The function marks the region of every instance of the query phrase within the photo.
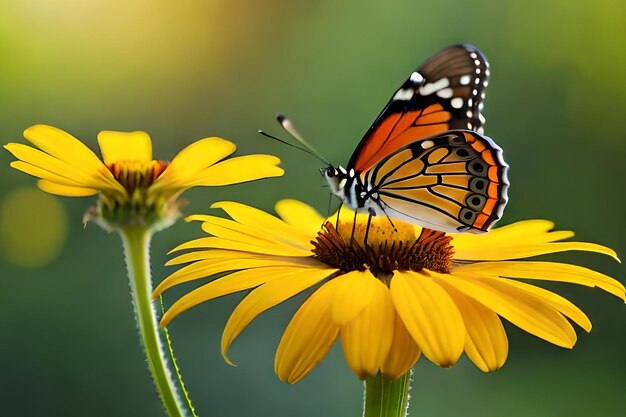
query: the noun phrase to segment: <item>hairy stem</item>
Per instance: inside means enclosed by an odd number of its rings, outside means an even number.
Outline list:
[[[168,368],[159,333],[156,312],[152,305],[151,298],[152,287],[150,274],[149,251],[151,232],[143,227],[127,227],[120,230],[123,243],[136,317],[149,368],[164,406],[170,417],[182,417],[186,415],[184,407],[179,396],[176,391],[176,385]]]
[[[365,382],[364,417],[406,417],[408,408],[409,392],[412,371],[411,370],[393,382],[389,381],[380,374],[374,377],[368,377]]]

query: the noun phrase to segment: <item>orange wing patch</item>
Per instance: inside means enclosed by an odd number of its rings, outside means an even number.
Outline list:
[[[440,104],[433,104],[424,109],[401,113],[392,113],[384,120],[377,127],[364,141],[353,168],[358,171],[364,171],[369,169],[384,157],[416,141],[448,130],[451,116]]]

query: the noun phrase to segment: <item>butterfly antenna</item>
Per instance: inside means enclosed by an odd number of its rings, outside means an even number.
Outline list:
[[[301,143],[308,152],[309,153],[315,156],[321,161],[327,165],[331,165],[329,161],[320,154],[316,149],[311,146],[295,128],[293,124],[289,118],[282,114],[277,114],[277,120],[284,130],[297,140],[300,144]]]
[[[326,161],[324,160],[318,155],[305,148],[302,148],[286,141],[279,138],[275,136],[271,135],[266,132],[262,130],[258,130],[258,133],[264,136],[277,141],[283,144],[291,147],[306,153],[314,157],[319,160],[323,163],[327,165],[331,165]]]

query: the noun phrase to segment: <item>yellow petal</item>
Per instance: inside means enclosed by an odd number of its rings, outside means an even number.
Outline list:
[[[301,231],[310,237],[316,236],[325,220],[317,211],[310,206],[297,200],[289,199],[284,199],[276,203],[275,208],[276,211],[283,220],[289,225]]]
[[[335,270],[319,262],[311,263],[307,265],[298,262],[294,262],[289,258],[267,257],[265,258],[244,258],[216,260],[212,259],[199,261],[181,268],[173,273],[160,283],[155,289],[152,296],[154,300],[164,291],[176,285],[198,279],[212,276],[221,273],[235,270],[283,266],[292,267],[309,270],[322,270],[326,271],[327,276],[331,275]]]
[[[335,291],[335,295],[333,300],[331,312],[333,320],[336,324],[341,326],[346,324],[355,318],[371,301],[375,290],[381,281],[375,278],[368,269],[364,271],[352,271],[334,279]]]
[[[491,260],[495,261],[499,260],[522,259],[542,255],[570,251],[582,251],[598,253],[610,256],[619,262],[616,252],[609,248],[597,244],[582,242],[556,242],[554,243],[531,245],[512,245],[509,247],[496,248],[488,247],[477,249],[480,245],[475,249],[479,250],[470,256],[474,258],[461,257],[460,253],[456,256],[457,252],[455,246],[455,259],[482,260]]]
[[[453,244],[457,243],[463,247],[477,242],[491,246],[509,245],[512,242],[522,241],[529,244],[548,243],[569,238],[574,236],[573,231],[554,231],[555,224],[551,221],[538,219],[528,220],[520,221],[493,229],[489,233],[479,234],[469,234],[465,233],[453,234]]]
[[[465,339],[465,330],[462,318],[456,306],[444,289],[424,274],[412,272],[395,272],[391,282],[391,295],[395,308],[407,329],[425,356],[435,363],[443,367],[450,367],[457,361],[463,350]]]
[[[266,246],[276,246],[282,243],[263,235],[262,233],[256,233],[248,227],[243,226],[231,220],[216,217],[210,221],[205,221],[202,225],[202,230],[208,234],[215,236],[221,239],[229,240],[242,243],[242,244]]]
[[[326,278],[328,274],[326,270],[313,270],[307,269],[294,270],[291,274],[267,283],[255,289],[240,302],[230,317],[226,325],[223,333],[221,345],[222,355],[227,363],[234,365],[228,356],[228,351],[232,343],[238,336],[259,314],[314,285]]]
[[[65,132],[52,126],[40,125],[36,125],[29,128],[24,131],[24,138],[45,152],[51,155],[83,172],[97,172],[103,169],[106,171],[104,164],[100,160],[90,149],[77,139]]]
[[[303,231],[286,223],[278,218],[258,209],[242,204],[234,202],[223,201],[215,203],[210,208],[219,208],[225,211],[232,219],[254,231],[255,234],[260,234],[282,241],[292,242],[294,239],[300,242],[300,249],[311,251],[310,241],[316,235],[309,235]]]
[[[276,165],[281,162],[276,156],[257,154],[231,158],[214,165],[203,170],[196,175],[190,183],[190,186],[220,186],[240,183],[265,178],[283,176],[284,170]]]
[[[61,185],[74,186],[84,186],[85,184],[76,181],[38,167],[27,163],[22,161],[14,161],[10,163],[11,167],[18,170],[30,175],[56,183]]]
[[[340,336],[344,355],[349,366],[362,380],[369,376],[377,375],[389,352],[393,338],[395,311],[386,285],[372,277],[373,285],[373,294],[369,303],[354,319],[340,329]],[[359,297],[356,293],[353,297]]]
[[[225,295],[252,288],[293,273],[294,268],[284,267],[267,267],[238,271],[210,282],[190,292],[182,297],[173,304],[164,315],[161,321],[161,326],[165,328],[176,316],[190,308],[203,302]]]
[[[421,352],[399,316],[395,313],[393,338],[390,350],[381,368],[381,373],[387,378],[391,380],[395,380],[410,370],[415,364],[419,358]]]
[[[340,328],[333,323],[330,312],[330,307],[334,296],[333,285],[334,279],[323,285],[306,300],[296,313],[285,330],[277,350],[275,360],[275,371],[280,380],[294,384],[308,374],[324,357],[336,339]]]
[[[492,372],[501,368],[505,362],[508,354],[508,340],[505,330],[499,317],[491,310],[469,297],[449,286],[444,284],[447,291],[459,309],[463,318],[467,332],[467,336],[465,344],[465,352],[471,360],[478,368],[484,372]]]
[[[614,295],[626,301],[624,285],[610,277],[590,269],[575,265],[552,262],[529,261],[515,262],[517,261],[486,262],[470,264],[461,266],[456,269],[462,273],[498,276],[502,277],[552,281],[565,282],[577,284],[589,287],[597,287]]]
[[[213,137],[200,140],[186,147],[174,157],[169,165],[153,185],[154,189],[174,188],[190,188],[197,180],[198,176],[203,170],[230,155],[236,150],[236,146],[232,142],[216,137]]]
[[[313,247],[310,241],[314,235],[308,235],[295,228],[283,228],[272,231],[258,227],[254,228],[248,225],[244,225],[231,220],[213,216],[202,216],[203,223],[202,228],[206,233],[226,239],[237,241],[244,243],[262,245],[276,245],[280,246],[284,245],[305,251],[310,255]],[[186,220],[198,218],[201,216],[190,216]]]
[[[49,193],[62,196],[77,197],[88,196],[97,194],[98,190],[87,188],[68,186],[45,180],[38,180],[38,187],[42,190]]]
[[[210,249],[208,250],[194,251],[179,255],[165,263],[165,266],[179,265],[184,263],[188,263],[200,260],[206,260],[211,259],[216,260],[237,259],[250,258],[245,256],[246,252],[234,251],[228,250]],[[252,256],[257,256],[254,254],[249,254]]]
[[[459,274],[455,271],[453,276],[432,274],[438,282],[445,282],[483,305],[522,329],[553,344],[563,347],[571,348],[576,343],[576,335],[571,325],[560,313],[536,297],[521,290],[506,286],[494,284],[495,280],[482,280]]]
[[[164,266],[169,266],[198,261],[201,260],[211,260],[215,261],[243,259],[261,259],[282,261],[289,262],[302,266],[317,266],[320,262],[316,259],[310,256],[304,257],[292,257],[267,255],[231,250],[209,249],[209,250],[189,252],[178,256],[166,262]]]
[[[41,175],[36,175],[36,171],[27,172],[28,174],[51,180],[57,182],[59,177],[63,178],[63,183],[67,185],[72,184],[95,188],[102,188],[107,186],[107,183],[103,183],[97,172],[84,172],[69,164],[61,160],[46,153],[26,145],[13,143],[3,146],[17,158],[24,163],[42,170]]]
[[[567,251],[583,251],[594,252],[608,255],[619,261],[615,252],[609,248],[596,244],[581,242],[563,242],[553,243],[573,236],[573,232],[565,231],[549,231],[554,227],[554,223],[544,220],[527,220],[491,230],[490,232],[478,235],[468,234],[453,234],[452,244],[455,253],[454,258],[460,260],[471,260],[475,261],[490,260],[494,261],[501,260],[518,259],[541,255]]]
[[[577,324],[587,332],[591,331],[592,325],[589,319],[584,312],[568,300],[561,296],[555,293],[539,287],[525,283],[507,279],[497,278],[487,278],[492,285],[497,282],[499,286],[507,285],[524,291],[536,297],[543,302],[570,319]]]
[[[237,251],[280,256],[292,256],[297,257],[310,256],[313,254],[309,251],[305,251],[279,244],[253,245],[243,243],[215,237],[204,237],[186,242],[176,247],[169,252],[172,252],[189,249],[207,248],[222,249]]]
[[[148,162],[152,161],[152,144],[149,136],[146,132],[140,131],[128,132],[106,131],[101,131],[97,138],[104,162],[108,165],[118,161],[135,161]]]

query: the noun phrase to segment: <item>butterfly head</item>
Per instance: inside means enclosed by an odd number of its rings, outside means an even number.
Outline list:
[[[353,168],[347,171],[343,166],[335,167],[329,166],[320,169],[320,173],[326,180],[333,194],[340,198],[345,204],[352,208],[356,208],[360,207],[356,197],[360,183]]]
[[[348,182],[349,178],[348,172],[344,168],[340,166],[336,168],[331,166],[327,166],[329,167],[320,168],[320,173],[325,178],[328,183],[332,193],[336,195],[341,197],[344,192],[345,187]]]

